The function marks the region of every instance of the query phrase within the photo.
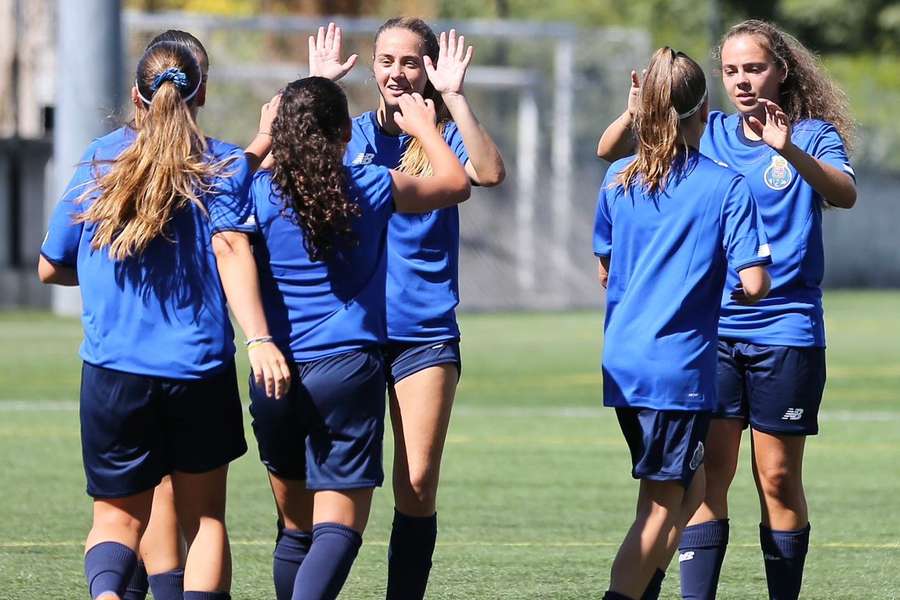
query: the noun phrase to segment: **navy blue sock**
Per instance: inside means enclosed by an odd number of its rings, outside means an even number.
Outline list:
[[[130,579],[126,587],[126,590],[121,600],[145,600],[149,588],[147,574],[143,561],[138,561]]]
[[[661,590],[663,580],[665,577],[665,571],[657,568],[640,600],[658,600]]]
[[[293,591],[292,600],[332,600],[337,597],[348,575],[362,542],[360,534],[351,528],[335,523],[320,523],[313,526],[313,540],[310,550],[297,572]]]
[[[184,568],[176,569],[149,576],[149,582],[152,592],[154,600],[182,600],[183,594]]]
[[[183,594],[183,600],[231,600],[230,592],[217,592],[195,591],[185,591]]]
[[[602,600],[634,600],[628,596],[615,592],[611,591],[607,591],[604,595]]]
[[[292,595],[297,572],[310,549],[312,542],[312,533],[286,528],[281,528],[277,537],[275,549],[273,553],[273,578],[277,600],[290,600]]]
[[[94,599],[104,593],[112,592],[122,597],[138,561],[136,553],[128,547],[116,542],[109,541],[98,543],[88,550],[84,557],[85,574],[91,596]]]
[[[809,523],[804,529],[789,531],[774,531],[760,524],[760,541],[763,555],[770,600],[796,600],[800,592],[805,559],[808,548],[810,529]]]
[[[679,545],[679,560],[681,580],[681,592],[683,600],[715,600],[718,582],[729,538],[729,519],[720,519],[686,527],[683,532]]]
[[[420,600],[424,597],[432,562],[437,534],[437,519],[436,514],[426,517],[412,517],[399,512],[395,509],[392,530],[388,552],[388,565],[387,600]]]

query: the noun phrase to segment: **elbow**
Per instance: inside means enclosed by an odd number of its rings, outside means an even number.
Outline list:
[[[225,261],[238,255],[240,248],[237,242],[237,236],[242,234],[235,234],[231,232],[216,233],[212,238],[212,249],[217,261]]]
[[[771,278],[767,271],[763,271],[762,276],[756,281],[744,284],[744,292],[749,304],[754,304],[765,298],[769,293],[771,285]]]
[[[464,175],[463,177],[455,179],[450,189],[452,189],[452,197],[456,204],[464,202],[470,198],[472,185],[468,177]]]
[[[852,187],[844,196],[842,199],[843,201],[840,206],[846,209],[850,209],[854,207],[857,201],[857,191],[855,187]]]
[[[505,166],[501,161],[493,171],[479,183],[485,187],[493,187],[502,183],[506,177],[506,171]]]
[[[471,197],[471,185],[467,179],[465,183],[459,191],[458,196],[460,198],[459,203],[464,202]]]

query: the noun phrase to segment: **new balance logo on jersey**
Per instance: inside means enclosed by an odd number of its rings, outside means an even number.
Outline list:
[[[687,552],[680,553],[678,558],[679,562],[683,562],[693,560],[694,556],[694,551],[685,551]]]
[[[805,410],[801,408],[788,408],[783,416],[781,420],[787,420],[796,421],[801,419]]]
[[[353,159],[352,164],[355,165],[366,165],[371,164],[376,154],[368,153],[360,153]]]

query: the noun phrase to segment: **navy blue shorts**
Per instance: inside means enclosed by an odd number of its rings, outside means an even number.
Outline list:
[[[387,373],[388,384],[392,385],[406,377],[433,366],[451,363],[456,365],[459,379],[462,368],[460,348],[458,339],[446,340],[448,341],[421,343],[393,342],[386,343],[381,348]]]
[[[288,395],[278,400],[271,398],[250,379],[251,412],[261,460],[268,470],[281,478],[306,481],[306,487],[311,490],[336,490],[366,488],[380,486],[384,478],[382,465],[386,383],[381,355],[377,349],[347,352],[313,361],[291,364],[292,382]]]
[[[763,346],[720,339],[718,345],[718,383],[719,407],[712,417],[742,419],[745,427],[749,424],[753,429],[766,433],[781,435],[814,435],[818,433],[818,415],[826,378],[825,349],[820,347]]]
[[[710,412],[662,411],[644,408],[629,408],[619,407],[616,411],[620,426],[630,449],[633,467],[632,476],[636,479],[680,482],[686,489],[704,459],[704,445],[710,422]]]
[[[243,419],[234,363],[229,364],[224,370],[201,380],[179,380],[126,373],[83,363],[80,404],[81,439],[88,494],[95,498],[112,498],[129,496],[155,487],[164,476],[173,472],[204,473],[222,466],[244,454],[247,449],[243,428]]]

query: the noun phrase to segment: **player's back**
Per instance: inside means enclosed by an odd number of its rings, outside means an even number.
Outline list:
[[[615,178],[633,160],[633,156],[612,164],[600,192],[595,230],[595,255],[610,256],[604,351],[605,403],[614,406],[643,406],[663,410],[709,410],[715,403],[715,344],[720,301],[728,264],[738,269],[759,260],[760,239],[755,204],[741,176],[692,150],[682,168],[675,167],[662,190],[651,195],[638,180],[626,190]]]

